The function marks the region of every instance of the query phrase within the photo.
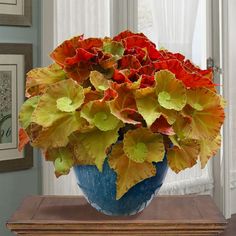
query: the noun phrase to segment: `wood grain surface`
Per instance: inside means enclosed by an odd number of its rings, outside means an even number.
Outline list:
[[[148,207],[142,212],[134,216],[116,217],[107,216],[98,212],[89,205],[84,198],[80,197],[54,196],[35,196],[27,197],[19,208],[7,223],[7,227],[18,235],[30,236],[50,236],[67,235],[71,236],[86,235],[141,235],[145,236],[156,235],[217,235],[225,230],[226,225],[226,221],[221,213],[219,212],[210,196],[200,196],[190,195],[188,196],[160,196],[154,199]]]

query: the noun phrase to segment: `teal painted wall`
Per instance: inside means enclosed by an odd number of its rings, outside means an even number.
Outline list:
[[[38,151],[34,150],[34,166],[32,169],[21,171],[5,173],[0,173],[0,236],[14,236],[5,226],[6,221],[12,214],[17,208],[22,200],[25,196],[30,195],[40,194],[41,192],[40,160]],[[12,27],[0,26],[0,43],[33,43],[33,63],[34,67],[40,66],[40,30],[41,0],[32,0],[33,4],[32,17],[33,15],[32,23],[32,27]]]

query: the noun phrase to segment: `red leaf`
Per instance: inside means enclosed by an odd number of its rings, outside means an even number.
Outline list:
[[[216,86],[211,80],[206,77],[204,77],[195,73],[191,73],[184,69],[184,68],[180,61],[176,59],[170,59],[170,60],[154,62],[154,65],[157,70],[161,70],[166,69],[170,71],[175,74],[176,78],[180,80],[184,83],[186,87],[193,88],[202,87],[206,87],[210,88]]]
[[[142,66],[141,65],[139,61],[135,56],[131,55],[126,55],[122,57],[123,58],[119,60],[119,69],[138,69]]]
[[[138,70],[138,74],[140,75],[144,75],[145,74],[146,75],[150,75],[148,76],[154,75],[155,69],[156,68],[152,65],[151,64],[143,66]]]
[[[174,135],[175,133],[172,127],[163,116],[160,116],[151,126],[150,128],[152,132],[157,133],[161,133],[165,135]]]
[[[103,42],[102,39],[98,38],[90,38],[83,40],[79,41],[78,46],[78,47],[82,48],[86,50],[89,50],[93,48],[101,48],[103,46]]]
[[[73,65],[78,63],[82,61],[87,61],[96,56],[96,54],[91,53],[82,48],[78,48],[77,50],[76,48],[76,55],[72,57],[69,58],[69,57],[65,59],[65,64],[70,65],[68,66],[73,66]]]
[[[118,93],[114,90],[110,88],[109,87],[106,91],[105,89],[104,96],[103,100],[105,101],[109,101],[115,99],[118,95]]]
[[[143,88],[150,87],[154,86],[155,82],[154,76],[151,76],[143,74],[141,80],[140,88]]]
[[[64,42],[55,49],[50,55],[53,60],[62,66],[64,66],[65,59],[68,57],[73,57],[76,53],[76,48],[80,47],[79,46],[79,40],[80,42],[83,38],[83,35],[81,35],[76,37],[75,37],[69,40],[64,41]]]
[[[147,38],[143,33],[134,33],[128,30],[124,31],[120,33],[112,39],[115,41],[120,41],[118,42],[123,41],[121,40],[131,36],[139,36]]]

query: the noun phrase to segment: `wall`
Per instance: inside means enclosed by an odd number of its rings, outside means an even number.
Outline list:
[[[5,173],[0,173],[0,236],[12,236],[13,234],[6,229],[5,224],[6,220],[9,219],[10,215],[15,211],[24,197],[28,195],[33,195],[41,193],[40,160],[38,151],[34,150],[34,166],[32,169],[21,171]],[[32,27],[12,27],[0,26],[0,42],[9,43],[33,43],[33,66],[40,66],[40,11],[41,7],[40,0],[32,0],[33,4],[33,10],[32,14],[33,18]]]

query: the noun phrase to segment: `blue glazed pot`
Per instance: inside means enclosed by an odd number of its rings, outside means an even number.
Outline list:
[[[150,203],[153,198],[158,192],[163,183],[165,177],[168,169],[167,160],[166,155],[162,162],[153,164],[157,167],[157,173],[156,175],[141,182],[132,187],[120,200],[116,200],[116,174],[109,166],[107,159],[104,163],[103,172],[99,172],[96,166],[75,166],[74,171],[76,175],[78,184],[85,196],[85,197],[90,204],[99,211],[107,215],[133,215],[143,210]]]

